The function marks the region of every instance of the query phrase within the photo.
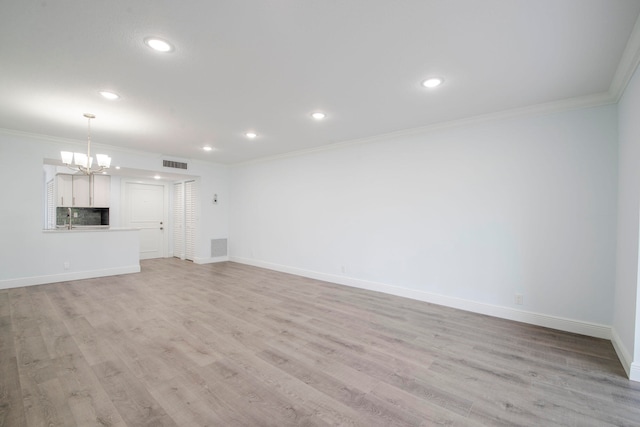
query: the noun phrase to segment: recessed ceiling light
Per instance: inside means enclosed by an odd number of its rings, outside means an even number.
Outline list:
[[[113,92],[107,91],[100,91],[99,93],[105,98],[110,100],[114,100],[119,98],[119,95]]]
[[[205,151],[211,151],[214,149],[210,146],[204,146],[203,149]]]
[[[326,114],[322,112],[315,112],[311,114],[311,117],[317,120],[321,120],[325,118],[326,118]]]
[[[161,39],[153,37],[149,37],[144,40],[146,45],[155,50],[159,52],[164,52],[162,53],[170,52],[174,50],[173,46],[169,43]]]
[[[120,166],[115,166],[115,169],[119,170],[120,168]]]
[[[246,132],[245,135],[247,138],[252,139],[256,138],[257,137],[257,133],[253,132]]]
[[[442,78],[438,77],[434,77],[426,79],[422,82],[422,86],[426,87],[427,88],[434,88],[442,84],[444,80]]]
[[[158,180],[162,178],[160,177],[162,176],[156,175],[155,174],[154,179]]]

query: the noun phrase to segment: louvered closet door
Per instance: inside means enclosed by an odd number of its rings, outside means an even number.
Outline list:
[[[198,196],[198,189],[195,181],[189,181],[185,183],[185,257],[189,260],[194,260],[195,254],[196,222],[196,204]]]
[[[55,229],[57,220],[56,215],[55,197],[54,190],[54,181],[53,179],[47,182],[47,222],[46,229]]]
[[[185,209],[184,190],[184,182],[173,184],[173,226],[174,224],[173,232],[173,256],[181,259],[185,259]]]

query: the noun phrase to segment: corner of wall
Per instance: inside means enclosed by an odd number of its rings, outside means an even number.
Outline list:
[[[640,365],[632,363],[632,359],[631,354],[624,344],[619,335],[613,326],[611,329],[611,341],[615,351],[628,377],[632,380],[636,381],[640,381]]]
[[[629,373],[629,379],[632,381],[640,382],[640,363],[635,363],[635,362],[631,364],[631,365]]]

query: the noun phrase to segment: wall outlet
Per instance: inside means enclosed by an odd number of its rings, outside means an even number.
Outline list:
[[[73,215],[74,218],[78,218],[78,212],[74,212]]]
[[[70,264],[69,261],[65,261],[64,264],[64,269],[67,270],[70,268]]]
[[[515,304],[518,305],[523,305],[523,295],[521,294],[515,294]]]
[[[346,272],[346,267],[345,265],[341,265],[341,273],[345,274]]]

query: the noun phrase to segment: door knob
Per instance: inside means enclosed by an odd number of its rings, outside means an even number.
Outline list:
[[[163,230],[163,227],[160,227],[160,230]]]

